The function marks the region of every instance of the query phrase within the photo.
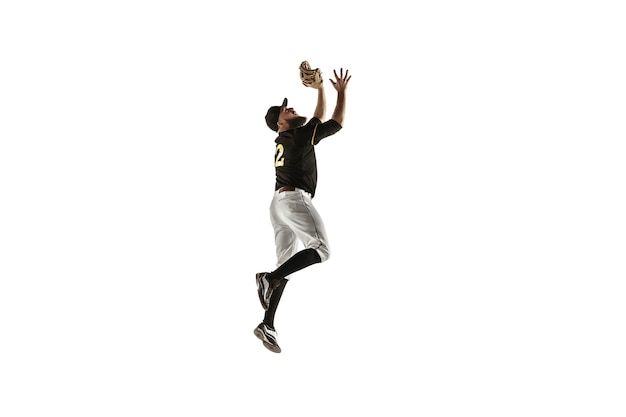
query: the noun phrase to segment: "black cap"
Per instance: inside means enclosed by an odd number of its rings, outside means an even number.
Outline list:
[[[273,106],[269,108],[265,117],[266,123],[269,128],[276,132],[278,131],[278,126],[277,124],[281,110],[286,107],[288,101],[285,97],[281,106]]]

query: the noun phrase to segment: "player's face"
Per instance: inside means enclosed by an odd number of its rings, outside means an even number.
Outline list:
[[[290,128],[294,128],[298,127],[303,126],[306,121],[306,117],[300,116],[297,113],[293,108],[286,108],[281,111],[279,118],[279,125],[282,120]]]
[[[279,117],[280,118],[281,116],[284,120],[288,120],[293,118],[298,117],[298,115],[296,111],[292,108],[283,108]]]

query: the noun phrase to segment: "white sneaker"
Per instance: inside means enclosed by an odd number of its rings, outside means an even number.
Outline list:
[[[271,351],[276,353],[280,353],[281,349],[277,343],[276,339],[277,335],[276,330],[272,327],[263,322],[255,328],[254,333],[256,337],[262,341],[264,346]]]

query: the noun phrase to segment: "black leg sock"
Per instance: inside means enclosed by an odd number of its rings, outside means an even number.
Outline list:
[[[291,274],[309,266],[321,262],[320,256],[316,250],[311,248],[307,248],[297,253],[290,258],[274,271],[270,273],[271,280],[278,279],[282,279]]]
[[[273,291],[270,301],[269,305],[268,310],[265,311],[264,322],[270,326],[274,327],[274,320],[277,308],[288,280],[282,278],[279,285]]]

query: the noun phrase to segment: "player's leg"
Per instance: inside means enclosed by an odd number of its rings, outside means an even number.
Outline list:
[[[278,204],[280,197],[279,193],[276,193],[270,206],[270,219],[274,230],[277,265],[279,267],[297,252],[298,245],[298,241],[295,234],[285,222]],[[280,285],[282,280],[288,279],[288,275],[282,276],[278,279],[272,280],[271,273],[265,272],[256,274],[257,285],[259,300],[266,311],[270,306],[272,294],[273,290]],[[273,307],[274,313],[276,307]]]
[[[281,218],[298,239],[303,243],[305,249],[296,253],[283,263],[269,275],[271,280],[278,280],[313,264],[323,262],[330,257],[330,252],[325,227],[320,215],[312,204],[309,193],[301,191],[285,192],[282,198],[277,199],[276,204],[277,212],[281,214]]]
[[[289,225],[289,220],[285,213],[284,201],[285,196],[279,193],[274,199],[270,208],[270,216],[274,231],[276,255],[277,260],[276,265],[280,267],[297,253],[299,243],[296,235]],[[280,277],[287,279],[289,274]]]
[[[269,303],[268,308],[265,312],[263,322],[273,327],[274,327],[274,321],[277,309],[281,299],[284,289],[288,282],[288,279],[282,279],[277,287],[273,289]]]
[[[273,352],[280,353],[281,349],[276,341],[277,335],[274,325],[274,321],[277,308],[288,280],[287,277],[275,281],[275,285],[273,287],[268,278],[269,273],[257,274],[257,282],[259,297],[264,308],[266,310],[263,321],[255,328],[254,333],[256,337],[260,339],[265,347]],[[276,205],[276,195],[270,207],[270,217],[274,230],[277,261],[277,265],[280,266],[297,252],[297,248],[298,242],[294,233],[282,220]]]
[[[304,247],[314,249],[320,256],[320,262],[324,262],[330,258],[331,252],[328,243],[328,239],[325,226],[321,216],[313,204],[309,193],[301,192],[301,202],[298,206],[298,210],[292,214],[289,225],[298,239],[303,243]]]
[[[298,246],[298,241],[296,235],[290,228],[283,224],[277,223],[279,224],[274,224],[275,244],[277,263],[276,261],[277,268],[283,264],[297,252]]]
[[[276,224],[274,228],[275,232],[275,236],[277,260],[277,266],[279,267],[292,257],[297,252],[298,242],[294,233],[288,228],[281,224]],[[289,279],[287,275],[275,281],[267,283],[271,290],[269,297],[268,307],[265,314],[264,322],[273,327],[275,314],[284,289]]]

